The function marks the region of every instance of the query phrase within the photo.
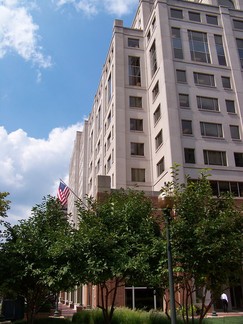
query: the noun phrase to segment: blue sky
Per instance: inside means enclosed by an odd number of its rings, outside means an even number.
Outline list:
[[[84,119],[90,112],[111,38],[114,19],[123,19],[125,26],[130,26],[139,0],[0,0],[0,191],[10,191],[11,209],[9,213],[11,223],[30,215],[31,207],[41,202],[42,197],[49,194],[56,195],[59,178],[67,179],[69,163],[76,131],[82,129],[82,123]]]

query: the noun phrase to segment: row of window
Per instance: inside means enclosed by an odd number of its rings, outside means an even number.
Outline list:
[[[223,138],[223,129],[222,124],[205,122],[200,122],[200,129],[202,137],[206,137]],[[193,135],[192,122],[191,120],[183,120],[181,121],[182,125],[182,134],[185,135]],[[230,129],[231,138],[234,140],[238,140],[240,139],[240,135],[239,126],[237,125],[229,125]]]
[[[226,152],[224,151],[204,150],[203,149],[204,163],[205,165],[222,166],[227,166],[227,161]],[[185,163],[195,164],[196,163],[195,154],[195,149],[193,148],[184,148],[184,153]],[[243,153],[239,152],[234,152],[234,156],[235,164],[236,167],[243,167]]]

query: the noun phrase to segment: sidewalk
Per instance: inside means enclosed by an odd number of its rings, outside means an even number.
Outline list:
[[[221,311],[217,311],[219,312],[216,312],[217,316],[213,315],[210,313],[209,312],[206,316],[207,318],[211,317],[209,318],[216,317],[227,317],[242,316],[243,318],[243,310],[242,312],[232,311],[226,313]]]
[[[60,316],[62,316],[66,318],[68,317],[68,318],[72,317],[75,312],[76,314],[76,310],[72,308],[69,307],[69,306],[62,303],[60,303],[59,302],[58,307],[60,314]]]

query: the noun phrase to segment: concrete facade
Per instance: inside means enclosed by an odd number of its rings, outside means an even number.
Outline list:
[[[70,167],[70,187],[75,189],[79,197],[84,199],[85,194],[96,197],[98,192],[98,175],[110,176],[111,189],[130,188],[152,192],[160,190],[164,183],[171,180],[171,166],[175,163],[181,164],[180,181],[184,182],[187,174],[192,178],[197,178],[201,169],[210,168],[212,187],[216,195],[225,191],[232,191],[238,200],[243,199],[243,129],[242,125],[243,111],[243,0],[192,0],[188,1],[170,0],[140,0],[132,27],[124,27],[122,20],[115,20],[110,45],[90,114],[82,132],[78,131]],[[75,215],[74,206],[75,197],[70,196],[68,210]]]

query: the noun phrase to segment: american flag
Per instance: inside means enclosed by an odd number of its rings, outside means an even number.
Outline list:
[[[60,182],[57,193],[57,196],[60,201],[62,205],[66,205],[67,203],[68,197],[70,193],[70,190],[68,186],[62,182]]]

